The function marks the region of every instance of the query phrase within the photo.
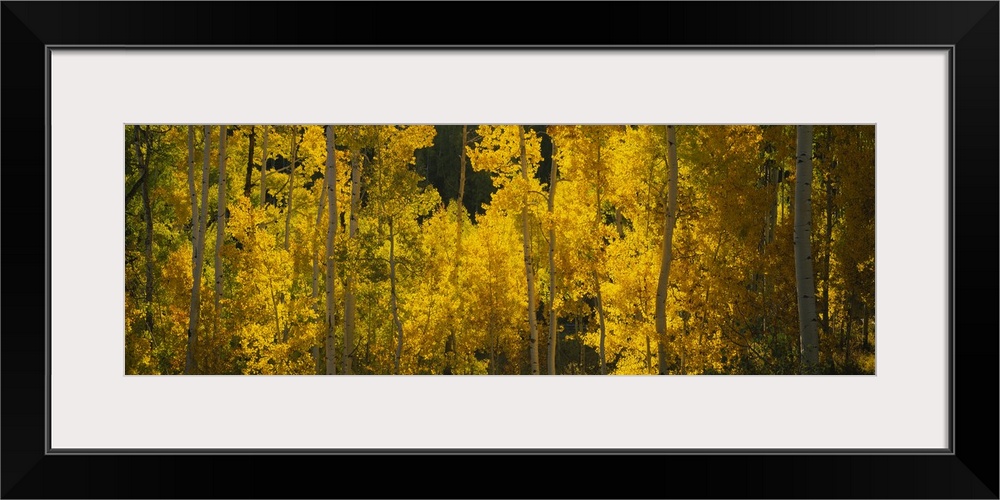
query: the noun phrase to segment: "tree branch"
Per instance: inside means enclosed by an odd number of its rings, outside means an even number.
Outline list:
[[[138,193],[138,189],[144,181],[149,170],[148,168],[143,170],[143,172],[138,179],[134,184],[127,192],[125,198],[125,205],[127,206],[130,200]]]

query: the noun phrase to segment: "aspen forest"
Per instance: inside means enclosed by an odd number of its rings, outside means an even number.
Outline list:
[[[148,125],[124,126],[125,270],[124,366],[126,374],[288,375],[605,375],[830,375],[875,373],[875,125]]]

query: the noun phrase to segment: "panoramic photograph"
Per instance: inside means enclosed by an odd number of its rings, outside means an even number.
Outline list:
[[[191,125],[131,124],[124,126],[124,370],[126,375],[875,375],[875,125],[494,124],[490,125],[209,124]]]

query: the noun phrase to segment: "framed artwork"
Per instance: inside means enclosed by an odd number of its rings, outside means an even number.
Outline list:
[[[971,312],[974,297],[996,298],[996,285],[981,284],[995,250],[997,140],[997,3],[678,3],[572,7],[624,45],[563,34],[575,45],[490,38],[489,31],[439,22],[449,9],[424,5],[334,4],[334,20],[314,3],[4,3],[4,164],[22,199],[7,205],[13,263],[47,271],[8,301],[10,317],[43,317],[44,322],[10,324],[4,337],[3,496],[246,496],[433,496],[997,497],[996,429],[976,422],[996,420],[996,335],[996,321]],[[345,477],[374,467],[394,476],[387,484],[336,484],[301,473],[318,465]],[[500,27],[523,18],[516,10],[471,4],[461,14]],[[797,296],[804,274],[818,280],[809,315]],[[443,469],[425,491],[414,460]],[[797,232],[802,207],[813,207],[812,238]],[[810,350],[801,317],[814,318],[816,350]],[[544,476],[554,471],[537,492],[519,474]],[[586,476],[585,459],[615,457]],[[550,7],[540,5],[529,15],[544,26]],[[656,307],[657,277],[664,281],[665,308]],[[654,22],[656,9],[671,11],[675,21]],[[465,227],[465,254],[451,255]],[[659,277],[673,258],[672,283]],[[814,254],[792,254],[810,240]],[[19,186],[45,186],[44,197]],[[794,204],[809,189],[813,204]]]

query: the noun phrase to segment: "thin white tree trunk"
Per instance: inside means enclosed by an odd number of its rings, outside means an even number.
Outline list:
[[[188,160],[188,172],[187,176],[190,202],[191,206],[191,242],[193,250],[192,253],[192,270],[195,266],[196,258],[198,252],[196,246],[198,241],[199,227],[199,207],[195,179],[194,139],[195,135],[194,126],[188,126],[187,144]]]
[[[646,357],[645,356],[646,366],[646,372],[647,374],[652,371],[651,358],[651,349],[650,338],[647,333],[645,337]]]
[[[669,279],[669,273],[672,260],[672,238],[676,221],[678,182],[678,175],[675,128],[669,124],[666,128],[666,137],[668,148],[667,166],[668,170],[668,194],[660,273],[658,282],[655,312],[655,324],[658,346],[658,359],[659,373],[664,376],[667,372],[666,333],[666,304]]]
[[[844,339],[845,349],[845,355],[844,360],[843,373],[847,374],[851,374],[851,348],[852,326],[854,322],[853,312],[857,303],[853,298],[848,301],[850,305],[847,314],[847,325]]]
[[[312,292],[311,296],[315,299],[318,295],[319,267],[319,255],[320,251],[319,246],[320,225],[322,221],[322,217],[325,206],[327,191],[324,182],[324,186],[320,191],[317,216],[314,228],[313,245],[312,254],[313,252],[312,277]]]
[[[136,159],[142,171],[142,196],[145,228],[144,241],[145,281],[144,286],[145,290],[145,325],[150,341],[151,347],[155,347],[156,343],[154,336],[153,321],[153,271],[152,238],[153,227],[149,189],[150,176],[149,169],[149,146],[147,141],[147,149],[145,159],[141,154],[141,129],[140,125],[135,125],[135,151]]]
[[[198,372],[197,359],[197,336],[200,311],[200,287],[204,262],[204,252],[205,234],[207,230],[207,213],[210,167],[210,126],[203,126],[203,138],[204,142],[200,213],[197,217],[198,223],[192,230],[196,235],[192,253],[193,257],[193,279],[188,336],[188,345],[185,366],[185,374],[193,374]],[[193,129],[189,129],[189,167],[193,177]],[[192,219],[194,220],[199,209],[196,203],[192,208]]]
[[[334,286],[336,274],[334,255],[335,236],[337,228],[336,163],[335,135],[333,125],[327,125],[326,131],[327,143],[327,153],[325,181],[328,192],[328,220],[326,246],[326,306],[325,329],[325,366],[326,374],[331,375],[336,374],[336,359],[334,350],[335,308]]]
[[[596,301],[600,332],[599,354],[601,360],[600,373],[604,376],[607,372],[605,348],[606,331],[602,296],[600,282],[595,271]]]
[[[199,209],[197,193],[195,186],[194,135],[194,127],[189,125],[187,138],[188,156],[188,184],[192,215],[191,235],[193,282],[189,313],[189,322],[185,374],[189,371],[188,366],[194,359],[192,354],[196,344],[196,336],[193,332],[197,332],[199,304],[198,306],[199,258],[201,252],[198,247],[199,237]]]
[[[262,208],[265,204],[266,196],[266,180],[267,170],[268,148],[268,136],[269,126],[263,124],[262,159],[261,170],[260,193],[259,204]]]
[[[461,168],[460,169],[460,181],[458,199],[461,208],[463,202],[466,174],[466,157],[467,133],[467,125],[463,125],[462,132],[462,137],[460,161]]]
[[[596,298],[596,307],[598,315],[600,335],[599,340],[600,374],[606,374],[606,357],[605,348],[606,334],[600,277],[597,268],[598,262],[595,254],[594,271],[594,279]],[[595,230],[601,227],[602,221],[601,209],[602,205],[601,196],[601,179],[600,175],[601,161],[601,149],[599,144],[597,154],[597,168],[596,199]],[[599,240],[597,249],[602,244]]]
[[[527,311],[529,327],[529,339],[530,369],[532,375],[539,375],[537,324],[534,307],[535,303],[534,276],[533,268],[531,263],[528,200],[527,191],[523,198],[522,217],[523,230],[522,228],[525,271],[527,283]],[[524,126],[519,126],[520,146],[520,158],[522,170],[523,181],[528,182],[528,168],[524,135]]]
[[[833,184],[833,168],[835,164],[833,158],[826,158],[829,162],[825,182],[826,208],[825,212],[826,224],[824,241],[823,290],[823,298],[822,323],[824,335],[830,336],[831,332],[830,305],[830,287],[833,219],[833,195],[834,191]],[[826,133],[826,150],[829,155],[832,127],[827,126]]]
[[[273,280],[268,275],[269,293],[271,298],[273,314],[274,314],[275,330],[273,339],[273,343],[277,344],[282,342],[280,319],[277,304],[277,300],[274,288]]]
[[[254,154],[256,138],[255,126],[251,126],[250,132],[248,136],[248,145],[247,166],[244,183],[244,197],[250,199],[252,186],[252,173],[254,165]]]
[[[497,344],[494,332],[493,331],[493,323],[491,320],[487,325],[487,337],[490,347],[490,375],[497,375],[498,363],[497,354],[496,350]]]
[[[862,312],[863,324],[863,345],[866,350],[869,346],[869,327],[868,325],[869,311],[866,303],[862,303],[863,308]]]
[[[188,126],[187,144],[188,154],[188,186],[192,215],[191,240],[193,249],[197,243],[199,228],[199,221],[198,212],[199,208],[195,180],[194,138],[195,134],[193,126]],[[194,267],[196,252],[192,251],[192,267]]]
[[[811,245],[811,203],[812,165],[812,145],[813,127],[809,125],[799,125],[797,129],[796,185],[794,207],[794,250],[800,333],[800,342],[802,373],[815,373],[818,365],[818,336]]]
[[[215,251],[214,271],[215,277],[215,318],[214,333],[218,334],[220,313],[220,301],[222,294],[222,261],[221,250],[224,243],[226,218],[226,189],[227,185],[226,162],[227,127],[222,124],[219,128],[219,153],[218,160],[219,176],[218,199],[217,230],[217,235]]]
[[[345,336],[342,363],[345,374],[353,374],[353,361],[355,345],[356,311],[356,305],[354,289],[354,274],[349,269],[346,273],[345,296]],[[349,240],[353,241],[356,236],[358,228],[358,213],[360,201],[360,180],[359,155],[352,156],[351,173],[352,192],[351,194],[349,228]]]
[[[555,239],[554,215],[554,205],[557,183],[556,144],[552,142],[550,184],[548,202],[548,209],[550,220],[549,236],[548,240],[549,288],[548,314],[549,318],[549,334],[547,366],[549,375],[554,375],[556,370],[555,362],[557,342],[557,319],[554,306],[555,294],[555,269],[554,256],[556,243]]]
[[[297,148],[298,144],[296,127],[293,126],[292,130],[291,159],[289,174],[286,208],[286,217],[284,235],[284,250],[289,251],[289,243],[290,225],[293,208],[294,187],[295,177],[295,165],[297,161]]]
[[[462,132],[462,138],[460,160],[460,174],[458,198],[457,221],[456,259],[455,265],[458,266],[459,261],[461,254],[461,244],[464,219],[466,215],[464,204],[464,192],[466,180],[466,156],[467,134],[467,125],[463,125]]]
[[[462,254],[462,232],[466,213],[464,205],[464,194],[466,175],[466,161],[467,125],[463,125],[460,158],[460,175],[456,214],[457,227],[455,256],[451,274],[451,281],[454,282],[461,264]],[[454,374],[457,352],[457,331],[461,324],[460,320],[453,318],[453,323],[446,346],[447,365],[444,374]]]
[[[398,308],[396,288],[397,281],[395,268],[396,264],[394,252],[394,222],[392,216],[389,219],[389,234],[390,250],[389,254],[390,272],[390,303],[393,323],[397,333],[397,342],[394,363],[394,374],[400,374],[400,363],[403,345],[404,337],[402,325],[398,313]]]
[[[775,230],[778,222],[778,214],[779,192],[781,168],[776,164],[769,168],[770,183],[773,187],[769,195],[770,199],[770,204],[766,243],[770,244],[774,239]]]

